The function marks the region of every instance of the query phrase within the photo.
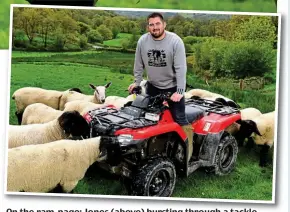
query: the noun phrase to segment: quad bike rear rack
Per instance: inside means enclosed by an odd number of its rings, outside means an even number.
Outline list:
[[[228,115],[236,113],[239,113],[239,110],[240,109],[229,106],[224,105],[221,103],[217,101],[215,101],[204,99],[186,99],[185,102],[186,106],[195,107],[197,107],[209,113],[214,113],[222,115]]]

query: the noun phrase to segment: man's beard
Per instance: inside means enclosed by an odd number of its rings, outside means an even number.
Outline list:
[[[165,32],[165,30],[161,31],[162,30],[156,30],[161,32],[157,34],[154,34],[154,32],[150,34],[153,36],[153,37],[157,39],[161,37]]]

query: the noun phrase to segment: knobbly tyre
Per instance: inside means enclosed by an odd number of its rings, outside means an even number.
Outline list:
[[[99,163],[99,165],[112,173],[123,176],[129,183],[128,190],[131,195],[146,196],[159,196],[164,197],[171,196],[175,186],[176,178],[177,174],[181,176],[187,176],[200,167],[204,167],[218,175],[224,175],[230,173],[234,168],[238,151],[237,140],[226,130],[232,125],[242,118],[238,109],[223,105],[218,102],[201,99],[190,99],[186,100],[186,114],[188,121],[193,125],[193,155],[188,163],[186,159],[187,155],[187,138],[182,128],[173,119],[165,101],[169,101],[170,94],[167,93],[152,97],[137,95],[135,100],[131,104],[127,104],[119,110],[109,106],[90,111],[84,115],[90,126],[90,137],[101,136],[107,145],[103,152],[107,158]]]

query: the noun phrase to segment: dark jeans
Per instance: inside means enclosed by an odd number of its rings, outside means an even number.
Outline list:
[[[186,117],[185,112],[185,99],[184,97],[178,102],[168,101],[169,109],[174,120],[181,126],[188,125],[189,123]],[[157,88],[154,86],[149,82],[147,82],[146,89],[146,93],[150,96],[155,96],[162,93],[170,92],[173,94],[175,91],[176,93],[177,88],[175,87],[167,89],[161,89]]]

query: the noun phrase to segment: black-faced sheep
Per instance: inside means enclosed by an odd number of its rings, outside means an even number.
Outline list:
[[[37,144],[46,143],[67,138],[70,136],[81,136],[85,138],[89,135],[89,126],[85,119],[81,116],[79,112],[75,111],[71,111],[65,112],[57,119],[43,124],[37,124],[17,126],[11,125],[9,126],[8,137],[8,147],[12,148],[24,145]]]
[[[250,146],[251,147],[254,142],[257,145],[261,146],[260,155],[260,161],[259,165],[264,167],[267,163],[268,159],[268,154],[269,150],[273,145],[274,141],[275,119],[275,111],[269,113],[263,114],[251,120],[246,120],[241,123],[240,130],[239,132],[245,136],[248,140],[248,146]]]
[[[25,87],[17,90],[13,93],[12,98],[15,102],[16,106],[16,110],[15,114],[17,117],[19,125],[20,124],[21,124],[23,112],[28,105],[35,103],[42,103],[51,107],[55,109],[59,109],[59,107],[60,99],[64,91],[49,90],[35,87]],[[68,90],[69,91],[81,92],[79,88],[73,88]]]
[[[57,187],[61,187],[63,192],[71,192],[77,184],[84,176],[89,166],[98,160],[100,160],[100,152],[102,151],[103,141],[98,137],[80,140],[60,140],[45,144],[21,146],[22,147],[13,148],[8,150],[7,186],[7,191],[12,192],[48,192]]]
[[[254,119],[262,114],[258,109],[254,108],[246,108],[241,110],[240,109],[241,118],[242,119],[238,121],[233,123],[233,124],[226,128],[225,132],[226,131],[231,134],[234,135],[238,142],[239,147],[240,146],[243,146],[244,142],[245,139],[251,135],[246,135],[246,133],[242,130],[241,132],[241,129],[240,131],[241,125],[245,125],[245,121]],[[254,131],[257,132],[257,131],[258,130]]]
[[[60,110],[64,110],[65,104],[72,101],[79,100],[90,102],[97,104],[101,104],[104,103],[106,95],[106,89],[111,86],[111,81],[104,86],[95,86],[92,84],[90,84],[90,86],[93,90],[94,88],[94,95],[87,95],[83,94],[73,91],[68,91],[64,92],[60,100],[59,108]]]

